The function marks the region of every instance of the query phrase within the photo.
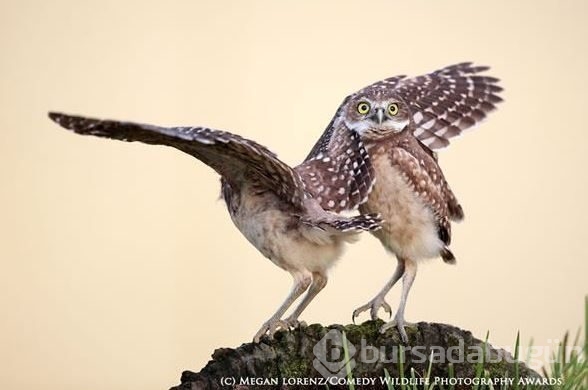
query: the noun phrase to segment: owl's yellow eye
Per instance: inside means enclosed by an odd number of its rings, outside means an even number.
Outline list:
[[[365,102],[360,102],[357,106],[357,112],[360,114],[365,115],[369,112],[371,108],[369,103]]]
[[[388,114],[392,116],[394,116],[398,114],[399,108],[397,103],[392,103],[388,106],[387,110]]]

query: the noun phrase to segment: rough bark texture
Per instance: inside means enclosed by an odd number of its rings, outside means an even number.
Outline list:
[[[345,361],[349,361],[352,376],[356,382],[355,389],[383,389],[388,387],[381,382],[388,372],[391,379],[401,378],[400,370],[402,365],[406,380],[412,377],[412,371],[416,378],[425,377],[429,366],[429,358],[433,358],[429,377],[432,384],[436,378],[462,378],[462,383],[456,383],[454,389],[471,389],[471,383],[465,383],[464,378],[476,378],[476,362],[481,360],[484,342],[473,337],[471,333],[450,325],[419,322],[415,328],[407,328],[409,344],[403,344],[396,329],[391,329],[382,335],[379,331],[383,321],[368,321],[361,325],[333,325],[326,327],[315,324],[277,333],[273,340],[266,338],[260,344],[247,343],[236,349],[222,348],[215,350],[211,361],[198,373],[186,371],[182,374],[181,384],[171,389],[177,390],[200,389],[326,389],[324,376],[332,376],[328,383],[328,389],[349,389],[349,385],[341,385],[337,378],[347,378]],[[523,363],[515,364],[512,356],[505,351],[486,345],[486,360],[484,368],[490,378],[516,378],[517,365],[520,377],[540,377],[537,373],[526,367]],[[341,346],[345,341],[341,338],[344,331],[349,359],[345,358]],[[365,378],[376,378],[375,383],[369,383]],[[398,356],[404,356],[404,363],[400,365]],[[398,381],[393,388],[401,388]]]

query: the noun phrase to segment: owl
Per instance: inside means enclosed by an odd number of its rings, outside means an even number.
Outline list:
[[[363,214],[379,213],[383,220],[380,230],[371,232],[388,251],[397,257],[397,266],[391,278],[374,298],[353,312],[353,319],[364,311],[369,311],[373,320],[377,318],[379,309],[383,309],[391,315],[391,308],[384,298],[398,280],[403,279],[400,303],[394,319],[382,327],[382,332],[396,326],[403,342],[408,342],[404,314],[408,296],[417,272],[417,266],[422,260],[439,257],[449,264],[455,264],[455,257],[449,247],[451,242],[451,222],[463,220],[463,210],[446,180],[433,150],[448,146],[450,138],[479,123],[502,100],[497,94],[503,89],[497,85],[498,79],[478,74],[489,68],[461,62],[426,75],[408,79],[403,75],[379,81],[347,97],[337,111],[335,116],[307,158],[325,153],[332,139],[347,133],[357,133],[367,149],[376,182],[366,201],[358,207]]]
[[[345,243],[355,241],[359,233],[379,228],[380,218],[376,215],[359,215],[346,217],[324,209],[321,204],[333,205],[336,210],[354,209],[365,200],[373,184],[373,174],[367,153],[357,133],[346,133],[337,138],[338,146],[296,167],[290,167],[265,147],[253,141],[232,133],[203,127],[166,127],[111,120],[102,120],[52,112],[49,117],[61,126],[76,133],[130,142],[136,141],[148,144],[169,146],[195,157],[218,173],[221,178],[221,193],[233,223],[249,242],[276,265],[292,275],[294,282],[291,291],[277,310],[261,327],[254,337],[256,343],[265,335],[272,337],[278,329],[288,329],[299,324],[298,317],[328,282],[327,272],[342,254]],[[288,317],[284,317],[287,309],[306,292],[306,294]]]

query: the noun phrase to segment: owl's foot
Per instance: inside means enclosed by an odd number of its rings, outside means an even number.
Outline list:
[[[406,327],[415,328],[417,327],[416,324],[412,323],[405,322],[404,318],[397,316],[395,319],[387,323],[380,328],[380,333],[385,333],[388,329],[396,327],[401,337],[403,343],[408,343],[408,337],[405,329]]]
[[[376,296],[376,297],[366,304],[358,308],[353,312],[352,316],[352,320],[355,324],[355,318],[361,313],[370,310],[370,315],[372,320],[376,320],[378,317],[378,312],[381,307],[384,311],[388,313],[389,317],[393,314],[390,306],[383,297]]]
[[[278,330],[287,330],[291,327],[286,321],[279,319],[274,319],[272,318],[264,323],[260,329],[256,334],[253,340],[254,343],[259,343],[262,337],[267,334],[272,339],[274,335]]]
[[[284,321],[289,327],[289,328],[293,329],[301,327],[305,327],[308,325],[303,321],[301,321],[296,318],[292,316],[288,316]]]

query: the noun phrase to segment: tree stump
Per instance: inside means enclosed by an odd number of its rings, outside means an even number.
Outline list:
[[[520,380],[540,380],[541,376],[522,363],[515,361],[511,354],[504,350],[495,348],[474,337],[471,332],[450,325],[420,322],[413,328],[407,328],[409,343],[403,344],[396,329],[391,329],[383,334],[378,330],[385,322],[379,320],[366,322],[360,325],[332,325],[327,327],[317,324],[301,327],[288,331],[279,331],[273,339],[265,338],[259,344],[247,343],[235,349],[221,348],[214,351],[211,361],[198,373],[186,371],[182,374],[181,381],[173,390],[208,389],[349,389],[351,381],[356,389],[399,389],[403,383],[423,388],[428,384],[437,383],[436,389],[442,388],[470,389],[478,382],[483,389],[490,380],[495,388],[500,388],[503,383],[512,379],[511,386]]]

